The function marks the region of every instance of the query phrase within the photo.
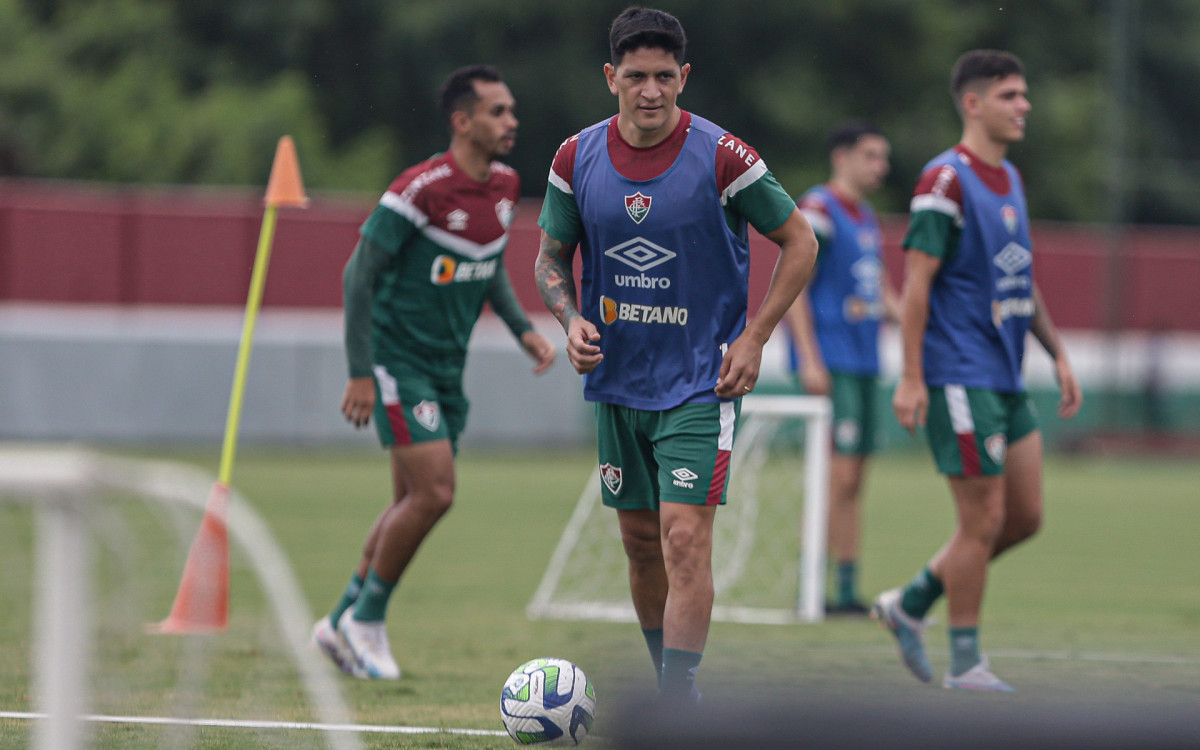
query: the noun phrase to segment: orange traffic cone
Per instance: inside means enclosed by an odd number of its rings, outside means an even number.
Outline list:
[[[264,199],[265,206],[304,207],[309,203],[305,193],[294,142],[291,137],[286,135],[281,137],[278,143]]]
[[[229,487],[217,481],[213,486],[200,528],[190,548],[179,588],[170,613],[164,621],[146,627],[149,632],[167,634],[193,634],[218,632],[226,629],[228,616],[229,570],[229,554],[226,512]]]

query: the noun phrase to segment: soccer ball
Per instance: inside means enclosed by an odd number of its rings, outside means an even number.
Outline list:
[[[575,745],[585,738],[592,724],[595,712],[595,691],[582,670],[571,662],[561,658],[539,658],[527,662],[516,668],[507,678],[502,691],[500,705],[502,719],[506,729],[518,744]]]

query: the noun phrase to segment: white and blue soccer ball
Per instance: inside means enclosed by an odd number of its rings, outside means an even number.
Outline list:
[[[503,687],[500,704],[502,720],[511,737],[520,745],[576,745],[587,736],[594,718],[596,705],[594,688],[580,668],[568,660],[557,658],[539,658],[527,662],[516,668],[508,677]]]

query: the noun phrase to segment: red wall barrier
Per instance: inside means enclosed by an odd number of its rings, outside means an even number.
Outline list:
[[[241,307],[245,302],[263,211],[261,194],[240,190],[125,187],[31,181],[0,181],[0,301],[111,304],[223,305]],[[1191,227],[1130,227],[1120,241],[1121,258],[1112,272],[1108,255],[1113,242],[1100,226],[1042,222],[1034,225],[1036,274],[1057,324],[1064,328],[1106,328],[1111,275],[1122,300],[1117,312],[1120,327],[1200,330],[1200,229]],[[308,209],[280,209],[263,306],[290,307],[340,307],[341,270],[357,239],[358,227],[374,205],[374,196],[315,196]],[[541,201],[522,200],[506,255],[509,273],[523,306],[532,311],[543,310],[531,273],[538,246],[537,217]],[[754,308],[765,292],[777,254],[772,243],[752,232],[751,303]],[[894,282],[900,283],[903,259],[899,244],[907,222],[904,216],[885,217],[885,259]]]

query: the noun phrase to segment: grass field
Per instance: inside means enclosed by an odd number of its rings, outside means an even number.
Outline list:
[[[1147,710],[1200,708],[1200,467],[1194,463],[1052,458],[1046,469],[1047,515],[1042,534],[993,568],[981,637],[996,672],[1020,690],[1009,696],[959,695],[917,683],[902,669],[885,633],[867,620],[791,626],[714,625],[699,678],[706,705],[717,707],[753,696],[776,703],[840,700],[862,706],[881,701],[913,709],[1000,701],[1017,717],[1024,710],[1072,712],[1116,705]],[[652,689],[653,672],[636,625],[528,621],[523,613],[592,465],[590,453],[465,453],[459,457],[458,504],[423,548],[393,599],[388,628],[405,678],[392,684],[339,678],[356,720],[365,724],[499,730],[498,695],[507,672],[530,657],[556,655],[578,662],[596,685],[599,709],[595,734],[611,734],[627,706]],[[98,567],[100,602],[95,714],[315,721],[289,662],[282,656],[255,579],[234,547],[230,629],[224,636],[191,638],[144,636],[136,624],[167,614],[183,560],[166,514],[116,502],[126,509],[102,524]],[[341,591],[365,533],[388,495],[387,463],[380,452],[250,449],[239,456],[233,483],[265,517],[289,556],[315,615],[327,610]],[[947,536],[952,520],[947,491],[923,452],[888,454],[874,463],[869,481],[863,571],[865,592],[873,593],[907,580]],[[0,711],[32,711],[29,642],[32,521],[27,508],[0,506]],[[197,729],[105,722],[91,727],[98,748],[297,748],[322,746],[323,737],[312,730]],[[423,735],[361,734],[366,748],[508,748],[507,736],[441,733]],[[0,719],[0,747],[27,747],[33,724],[25,719]],[[944,622],[929,629],[930,654],[939,675],[948,662]],[[155,454],[215,471],[216,450]],[[188,541],[197,518],[181,531]]]

